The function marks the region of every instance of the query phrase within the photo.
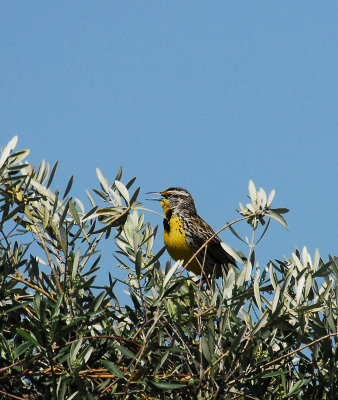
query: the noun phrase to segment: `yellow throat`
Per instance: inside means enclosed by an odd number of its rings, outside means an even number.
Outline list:
[[[164,212],[164,228],[163,232],[164,242],[166,246],[167,250],[170,255],[175,261],[180,260],[184,260],[184,265],[188,262],[193,255],[193,252],[188,245],[186,239],[186,232],[184,228],[184,224],[182,219],[176,215],[172,213],[170,206],[169,200],[164,199],[160,201]],[[197,260],[193,259],[186,268],[196,274],[200,274],[201,270],[200,266]]]

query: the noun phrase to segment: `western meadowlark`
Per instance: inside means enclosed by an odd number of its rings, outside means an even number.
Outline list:
[[[174,260],[184,260],[184,265],[188,262],[196,251],[211,237],[215,235],[210,241],[205,248],[201,250],[191,262],[187,265],[187,269],[198,275],[202,273],[202,268],[205,275],[209,276],[215,271],[216,278],[222,275],[222,266],[228,271],[228,264],[236,265],[234,258],[223,249],[220,239],[213,230],[197,213],[194,201],[190,193],[185,189],[178,187],[172,187],[162,192],[149,192],[152,194],[157,194],[162,196],[162,198],[156,199],[150,199],[160,201],[164,212],[163,227],[164,225],[163,235],[165,244],[168,252]]]

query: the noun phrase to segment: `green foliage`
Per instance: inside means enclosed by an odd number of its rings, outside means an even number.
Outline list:
[[[337,347],[338,257],[331,257],[324,263],[317,250],[312,258],[305,247],[284,260],[272,261],[262,268],[255,260],[254,247],[266,233],[271,219],[287,227],[283,216],[288,210],[284,208],[271,208],[274,190],[267,197],[263,189],[257,190],[251,180],[249,184],[249,203],[238,211],[251,227],[252,240],[242,239],[234,229],[234,222],[227,225],[238,238],[248,244],[247,257],[227,246],[240,265],[239,269],[233,268],[220,279],[201,280],[182,271],[182,262],[161,266],[160,261],[164,249],[154,255],[153,246],[157,231],[146,220],[138,200],[139,189],[132,189],[135,179],[123,185],[121,168],[112,184],[97,170],[100,188],[87,193],[89,209],[81,201],[70,197],[72,178],[68,181],[64,194],[51,189],[57,166],[51,167],[43,161],[37,170],[24,160],[29,150],[14,152],[17,138],[13,138],[1,153],[0,164],[0,398],[33,399],[257,399],[334,399],[338,390],[337,373]],[[107,286],[95,286],[95,278],[101,267],[102,244],[107,240],[115,242],[116,267],[128,269],[128,278],[124,283],[131,300],[127,305],[121,305],[115,278],[107,277]],[[255,237],[262,224],[266,226],[255,242]]]

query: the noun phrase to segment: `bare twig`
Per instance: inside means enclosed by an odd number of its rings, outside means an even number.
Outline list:
[[[48,298],[55,303],[56,303],[56,301],[53,296],[41,288],[32,284],[32,283],[23,278],[12,275],[8,275],[8,277],[22,283],[31,288],[39,292]]]
[[[184,271],[187,267],[202,250],[203,249],[207,246],[210,241],[221,232],[231,226],[241,221],[246,220],[250,217],[241,217],[224,226],[217,231],[205,242],[203,244],[193,255],[183,267],[183,268],[178,275],[179,276],[181,276]]]
[[[27,397],[25,397],[25,398],[14,395],[9,393],[2,390],[0,390],[0,394],[4,395],[5,396],[10,397],[14,399],[21,400],[27,400]]]

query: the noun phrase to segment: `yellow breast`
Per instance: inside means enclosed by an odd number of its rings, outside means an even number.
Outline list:
[[[184,260],[184,264],[189,261],[193,254],[192,250],[188,247],[185,237],[185,232],[182,220],[176,215],[172,215],[168,221],[169,225],[169,230],[164,229],[163,233],[164,237],[164,242],[168,251],[170,255],[175,261],[180,260]],[[200,274],[201,270],[199,264],[195,258],[186,268],[196,274]],[[163,208],[165,212],[165,207],[163,207]]]

